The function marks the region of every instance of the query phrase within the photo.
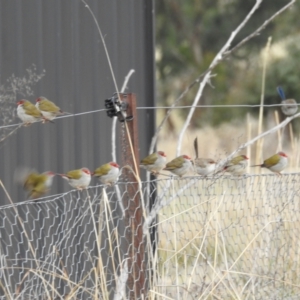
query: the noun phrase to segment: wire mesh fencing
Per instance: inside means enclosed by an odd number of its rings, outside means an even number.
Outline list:
[[[1,221],[0,264],[0,287],[1,299],[251,299],[300,299],[300,241],[299,173],[291,173],[278,176],[272,174],[262,175],[248,175],[238,178],[229,176],[207,177],[194,177],[159,179],[150,182],[134,183],[121,183],[105,189],[100,185],[81,192],[75,190],[56,197],[49,197],[37,202],[25,202],[0,208]],[[134,197],[139,197],[139,206],[134,208],[131,202]],[[136,222],[138,213],[142,213],[141,223]]]

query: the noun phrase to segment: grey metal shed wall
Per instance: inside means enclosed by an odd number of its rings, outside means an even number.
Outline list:
[[[25,70],[35,63],[38,73],[45,69],[46,75],[34,87],[35,95],[28,100],[35,101],[37,96],[45,96],[55,102],[65,111],[76,113],[104,108],[104,99],[111,97],[115,90],[102,43],[90,14],[81,1],[77,0],[68,1],[18,0],[0,0],[0,81],[2,85],[13,74],[20,77],[26,74]],[[9,138],[0,150],[0,177],[15,202],[25,201],[25,193],[13,181],[13,172],[17,166],[26,166],[35,168],[40,171],[51,170],[62,173],[75,168],[86,167],[93,169],[101,164],[111,160],[111,120],[107,117],[105,111],[81,116],[59,119],[53,124],[34,124],[27,128],[22,127],[17,133]],[[137,94],[138,106],[154,106],[153,37],[153,0],[111,0],[87,1],[97,18],[105,38],[119,89],[129,70],[133,68],[135,72],[128,85],[129,91]],[[155,118],[153,110],[138,110],[141,157],[147,153],[153,131]],[[55,178],[51,194],[61,193],[71,188],[59,178]],[[0,194],[0,206],[9,202],[1,189]],[[16,101],[24,97],[20,96]],[[19,122],[16,117],[15,123]]]

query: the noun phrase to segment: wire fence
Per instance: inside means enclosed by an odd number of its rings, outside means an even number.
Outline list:
[[[144,299],[251,299],[299,299],[300,295],[300,203],[299,173],[292,173],[278,176],[272,174],[262,175],[246,175],[240,178],[225,176],[204,178],[200,177],[186,177],[182,179],[159,179],[144,183],[132,194],[134,183],[122,183],[104,190],[102,186],[96,186],[82,192],[74,191],[35,202],[27,202],[1,207],[0,246],[0,287],[1,299],[142,299],[137,293],[137,288],[141,289]],[[136,210],[143,209],[143,224],[134,227],[126,214],[131,197],[140,197],[140,205]],[[143,234],[140,245],[128,240],[128,230],[137,235],[142,226]],[[129,284],[129,278],[135,271],[134,282]],[[141,259],[139,251],[143,251],[142,262],[136,260]],[[142,267],[137,271],[135,263]]]

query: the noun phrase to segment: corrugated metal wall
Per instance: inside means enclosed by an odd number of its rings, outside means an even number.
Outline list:
[[[39,96],[44,96],[55,102],[65,111],[75,113],[84,112],[104,108],[104,100],[112,95],[115,90],[102,43],[90,13],[82,2],[78,0],[67,1],[63,0],[55,1],[31,0],[22,1],[16,0],[0,0],[0,81],[3,85],[11,75],[24,76],[28,67],[35,63],[38,74],[45,70],[46,74],[34,87],[35,95],[28,100],[34,101]],[[19,129],[16,134],[8,138],[0,150],[0,177],[15,202],[25,201],[25,194],[13,181],[14,170],[19,166],[32,167],[42,172],[48,170],[61,173],[85,166],[91,169],[111,160],[111,126],[112,120],[107,117],[105,111],[81,116],[59,119],[53,124],[37,124]],[[129,83],[129,91],[137,94],[138,106],[154,106],[153,37],[153,0],[99,0],[87,1],[98,20],[106,42],[119,88],[120,88],[129,70],[133,68],[135,72]],[[154,131],[154,110],[138,110],[139,132],[141,156],[146,155]],[[61,178],[55,178],[51,193],[56,194],[71,189]],[[0,195],[0,206],[9,202],[1,188]],[[16,101],[24,97],[20,94]],[[16,116],[14,123],[20,122]]]

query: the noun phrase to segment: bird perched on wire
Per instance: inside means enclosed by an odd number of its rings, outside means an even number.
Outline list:
[[[167,170],[180,177],[181,177],[187,173],[192,166],[191,161],[191,157],[190,157],[187,155],[182,155],[178,157],[167,163],[165,168],[162,170]]]
[[[51,121],[60,115],[68,114],[70,113],[63,112],[56,104],[44,97],[40,97],[36,99],[36,106],[43,116],[45,121]]]
[[[63,178],[67,180],[72,187],[77,189],[80,190],[86,189],[89,185],[91,180],[91,173],[89,169],[87,168],[83,168],[79,169],[70,171],[65,174],[57,174],[59,175]]]
[[[281,151],[276,154],[272,156],[265,160],[264,160],[263,164],[256,165],[250,166],[252,167],[259,166],[263,168],[266,168],[275,173],[281,175],[281,173],[280,173],[288,164],[288,156],[283,152]]]
[[[192,163],[197,174],[204,176],[206,176],[210,174],[214,171],[216,166],[216,162],[212,159],[208,158],[199,158],[198,155],[198,142],[196,137],[194,141],[194,146],[196,157],[192,162]]]
[[[20,168],[15,171],[15,178],[18,183],[22,184],[23,188],[27,191],[29,192],[28,197],[34,199],[41,197],[47,193],[50,189],[52,185],[53,179],[53,178],[56,174],[54,172],[50,171],[45,172],[40,174],[34,170],[30,170],[26,168]]]
[[[223,168],[222,172],[223,171],[230,173],[235,176],[237,176],[245,174],[245,170],[247,166],[247,161],[249,158],[245,155],[240,155],[238,156],[237,156],[228,161]]]
[[[25,127],[35,122],[43,121],[44,119],[42,114],[30,101],[22,99],[23,100],[18,101],[17,104],[17,114],[19,118],[23,121]]]
[[[145,169],[155,175],[155,174],[159,174],[159,173],[166,165],[166,155],[163,151],[159,151],[149,155],[143,159],[142,159],[140,163],[140,167]]]
[[[286,99],[285,94],[283,90],[279,85],[277,88],[277,91],[282,100],[282,104],[281,109],[284,114],[288,116],[290,116],[296,113],[298,109],[298,107],[297,103],[295,99]]]
[[[106,185],[112,186],[113,185],[118,181],[119,173],[120,175],[119,165],[115,162],[110,162],[101,166],[95,170],[91,175],[97,177],[100,181],[102,183]]]

